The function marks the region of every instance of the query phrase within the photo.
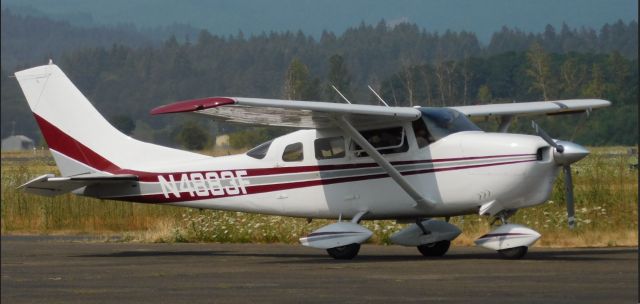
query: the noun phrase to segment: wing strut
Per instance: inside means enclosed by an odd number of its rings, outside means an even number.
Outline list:
[[[401,174],[396,168],[392,166],[390,162],[383,157],[368,141],[358,132],[344,116],[340,116],[340,118],[336,120],[338,126],[346,133],[371,156],[376,163],[385,170],[388,175],[417,203],[413,207],[430,207],[434,205],[434,202],[423,197]]]

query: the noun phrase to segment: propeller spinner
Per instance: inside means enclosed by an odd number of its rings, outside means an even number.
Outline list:
[[[536,134],[545,140],[548,144],[554,148],[554,160],[558,165],[562,166],[565,177],[565,188],[568,220],[568,222],[570,229],[575,228],[575,216],[572,175],[570,165],[580,160],[588,155],[589,151],[581,145],[566,141],[555,141],[538,125],[532,120],[532,126],[535,130]]]

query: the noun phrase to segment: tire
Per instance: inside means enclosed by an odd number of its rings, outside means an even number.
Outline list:
[[[507,259],[519,259],[523,257],[527,252],[528,251],[528,247],[524,246],[519,246],[521,247],[507,248],[509,249],[498,250],[498,253],[502,258]]]
[[[450,246],[450,241],[446,240],[435,242],[433,243],[425,244],[417,246],[418,249],[423,256],[428,257],[439,257],[445,255],[448,250]]]
[[[327,253],[332,257],[335,259],[342,260],[349,260],[354,258],[358,253],[360,249],[360,244],[358,243],[354,243],[348,245],[337,247],[327,249]]]

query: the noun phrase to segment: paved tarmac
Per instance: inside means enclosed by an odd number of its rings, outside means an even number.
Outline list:
[[[351,261],[337,261],[328,257],[324,251],[296,245],[268,244],[158,244],[112,243],[77,237],[2,237],[1,297],[2,303],[291,303],[423,303],[427,302],[468,303],[635,303],[638,299],[638,248],[568,249],[547,249],[533,248],[523,260],[502,260],[494,253],[481,248],[453,247],[444,258],[427,259],[420,256],[416,249],[397,246],[364,245],[358,257]]]

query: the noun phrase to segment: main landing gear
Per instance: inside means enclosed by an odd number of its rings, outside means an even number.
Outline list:
[[[426,257],[439,257],[445,255],[450,247],[451,241],[457,237],[461,232],[461,230],[448,222],[432,219],[425,220],[421,219],[417,219],[415,224],[410,225],[390,237],[393,243],[405,246],[416,246],[419,252]]]
[[[330,256],[336,259],[344,260],[353,259],[358,253],[362,243],[368,239],[373,233],[366,228],[358,224],[360,219],[364,213],[356,215],[350,222],[339,222],[325,226],[300,239],[301,244],[306,246],[325,249]],[[449,248],[452,240],[456,238],[461,232],[459,228],[447,222],[433,219],[418,219],[415,223],[410,225],[390,237],[391,241],[396,244],[415,247],[426,257],[439,257],[445,255]]]
[[[444,240],[436,242],[427,244],[419,245],[417,247],[419,251],[423,256],[428,257],[437,257],[444,256],[448,250],[451,242],[447,240]]]
[[[347,245],[331,248],[329,248],[326,250],[329,255],[335,259],[342,260],[349,260],[354,258],[358,253],[360,249],[361,245],[358,243],[355,243]]]
[[[350,222],[342,222],[340,219],[339,222],[324,226],[314,231],[305,237],[299,238],[302,245],[310,247],[325,249],[329,255],[335,259],[346,260],[353,259],[358,253],[360,249],[360,244],[364,242],[372,236],[373,232],[358,224],[366,210],[355,215]]]

